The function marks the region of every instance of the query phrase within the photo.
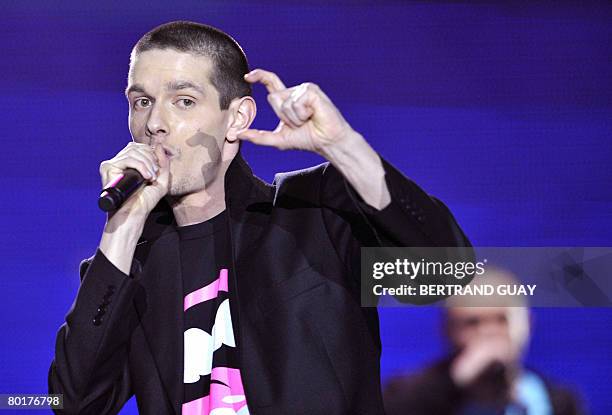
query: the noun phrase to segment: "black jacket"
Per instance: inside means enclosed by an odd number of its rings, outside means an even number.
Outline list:
[[[415,374],[395,377],[388,382],[384,391],[384,398],[387,415],[460,415],[470,401],[469,392],[455,385],[450,376],[451,357],[437,362]],[[552,408],[552,415],[580,415],[585,414],[581,401],[575,393],[568,389],[555,385],[538,373],[538,376],[543,380]],[[499,413],[505,412],[501,409]]]
[[[304,170],[277,175],[272,186],[256,178],[240,154],[233,160],[224,179],[233,261],[231,284],[238,300],[232,304],[232,315],[237,317],[236,337],[246,398],[251,414],[383,414],[379,372],[380,344],[377,309],[360,307],[360,246],[465,246],[470,244],[446,207],[383,160],[392,202],[381,212],[366,205],[334,167],[328,163]],[[55,354],[49,373],[49,392],[64,394],[64,413],[113,414],[135,393],[140,414],[181,414],[183,370],[182,284],[177,233],[172,212],[164,201],[149,215],[128,277],[111,264],[100,251],[80,264],[81,284],[76,298],[57,336]]]

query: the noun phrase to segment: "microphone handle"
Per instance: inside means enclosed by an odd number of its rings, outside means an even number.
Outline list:
[[[142,186],[144,185],[146,181],[138,171],[132,168],[128,168],[104,189],[102,191],[98,200],[98,205],[100,209],[106,212],[110,212],[118,210],[126,200]]]

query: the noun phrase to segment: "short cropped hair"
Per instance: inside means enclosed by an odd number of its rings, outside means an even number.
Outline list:
[[[210,58],[213,64],[210,81],[219,93],[220,107],[223,111],[228,109],[232,99],[252,95],[251,85],[242,78],[249,71],[248,63],[245,53],[237,41],[223,31],[208,25],[187,21],[174,21],[159,26],[153,29],[140,38],[133,49],[131,59],[143,52],[154,49],[172,49]]]

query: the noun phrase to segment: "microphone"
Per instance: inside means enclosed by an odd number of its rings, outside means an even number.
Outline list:
[[[105,188],[101,193],[98,200],[98,205],[100,209],[106,212],[110,212],[118,210],[127,199],[147,182],[137,170],[130,168],[126,168],[121,175],[120,175]]]

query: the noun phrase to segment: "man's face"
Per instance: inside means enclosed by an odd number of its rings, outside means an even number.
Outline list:
[[[212,63],[209,58],[169,49],[152,49],[135,56],[130,67],[126,92],[129,103],[129,128],[134,141],[163,147],[170,158],[170,167],[169,196],[182,196],[202,190],[220,173],[223,160],[228,158],[223,152],[229,112],[220,110],[218,92],[210,82]]]
[[[514,355],[519,356],[526,344],[529,333],[529,316],[526,307],[452,307],[447,310],[447,332],[452,345],[459,350],[463,349],[472,343],[494,340],[506,343],[513,351]]]

